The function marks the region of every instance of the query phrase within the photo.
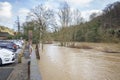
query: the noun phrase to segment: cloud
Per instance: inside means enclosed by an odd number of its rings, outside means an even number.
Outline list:
[[[20,21],[23,23],[26,19],[26,17],[30,11],[29,9],[25,8],[21,8],[18,12],[18,16],[20,17]]]
[[[80,5],[78,6],[83,5],[84,5],[84,6],[89,4],[89,3],[93,1],[94,0],[66,0],[69,2],[75,5]]]
[[[8,22],[8,18],[9,20],[12,16],[12,5],[8,2],[0,2],[0,21],[6,21],[7,20]]]
[[[14,22],[12,20],[12,14],[13,16],[12,11],[12,5],[8,2],[0,2],[0,25],[3,25],[7,27],[12,28],[12,24],[10,23]]]
[[[54,0],[52,1],[64,2],[64,1],[69,2],[67,3],[71,5],[70,6],[78,8],[76,7],[84,7],[89,6],[89,4],[94,0]]]
[[[75,8],[82,7],[88,7],[93,0],[49,0],[44,2],[46,3],[51,7],[52,5],[52,8],[58,8],[58,7],[62,5],[60,4],[64,4],[62,3],[66,1],[70,6]]]
[[[96,10],[92,9],[94,10],[89,10],[83,11],[81,12],[81,16],[87,21],[89,21],[89,16],[93,13],[97,13],[97,15],[98,15],[102,14],[102,10]]]
[[[19,15],[22,16],[27,16],[27,14],[31,11],[29,9],[25,8],[21,8],[18,12]]]

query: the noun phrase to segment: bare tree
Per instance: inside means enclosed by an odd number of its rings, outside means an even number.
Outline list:
[[[73,17],[73,25],[77,25],[83,22],[83,17],[82,19],[81,14],[79,10],[78,9],[74,9],[76,10],[73,10],[73,15],[72,13]]]
[[[70,7],[67,2],[63,2],[65,3],[61,4],[61,7],[59,9],[58,15],[62,28],[61,29],[60,38],[61,44],[62,46],[66,46],[67,44],[66,45],[67,41],[69,41],[69,39],[70,35],[68,30],[67,32],[67,28],[71,23],[71,11]],[[64,35],[65,34],[67,35]]]
[[[54,22],[53,21],[54,15],[52,10],[51,10],[47,7],[42,4],[35,7],[35,8],[31,10],[31,12],[29,16],[30,16],[33,21],[34,19],[34,24],[36,25],[38,26],[36,26],[39,31],[39,39],[40,39],[42,43],[43,45],[44,39],[45,33],[47,29],[47,28],[49,25],[53,25]],[[43,46],[42,44],[42,49],[43,47]],[[36,36],[37,36],[37,35],[36,34]]]
[[[62,6],[59,10],[58,14],[60,21],[60,22],[63,28],[64,27],[68,27],[70,23],[71,19],[71,12],[70,7],[67,2],[65,2],[60,6]]]

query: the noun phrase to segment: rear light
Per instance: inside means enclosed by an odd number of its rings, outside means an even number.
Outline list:
[[[17,49],[17,45],[14,44],[13,47],[15,49]]]

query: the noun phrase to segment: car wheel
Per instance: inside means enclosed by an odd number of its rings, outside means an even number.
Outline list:
[[[0,65],[2,65],[2,61],[0,57]]]

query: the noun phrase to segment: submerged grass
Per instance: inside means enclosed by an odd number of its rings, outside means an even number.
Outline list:
[[[95,49],[95,50],[107,53],[120,53],[120,42],[119,44],[111,43],[96,43],[82,42],[74,42],[76,43],[69,44],[68,48],[69,47],[72,48],[85,49]]]
[[[84,44],[80,43],[82,44],[72,44],[67,47],[73,48],[84,49],[94,49],[89,45]]]

